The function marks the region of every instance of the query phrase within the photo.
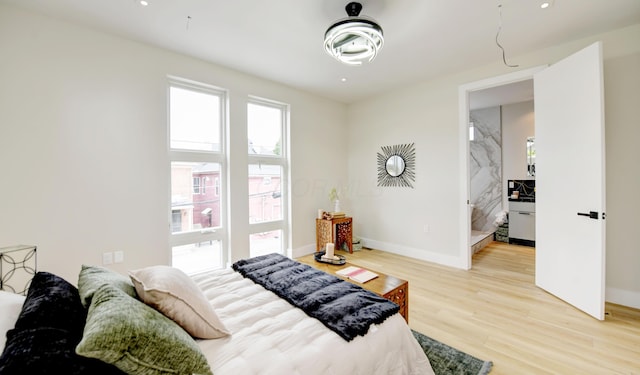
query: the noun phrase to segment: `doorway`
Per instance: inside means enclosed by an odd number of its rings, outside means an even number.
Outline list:
[[[471,244],[474,255],[494,239],[494,233],[496,241],[530,244],[535,244],[535,180],[530,167],[535,153],[528,154],[528,150],[534,150],[530,143],[534,141],[535,128],[533,81],[529,79],[495,87],[474,91],[469,94],[469,120],[470,170]],[[507,218],[514,220],[520,219],[520,225],[509,225]],[[509,229],[520,235],[507,236]],[[512,193],[519,196],[514,199],[509,197]],[[523,203],[528,207],[519,207]]]
[[[517,87],[522,83],[533,79],[534,74],[546,68],[545,66],[540,66],[467,84],[460,87],[459,95],[460,141],[461,149],[464,153],[462,159],[461,168],[462,174],[461,179],[463,187],[461,190],[462,202],[467,202],[461,206],[461,217],[464,221],[461,226],[466,234],[461,242],[461,254],[464,254],[463,265],[465,269],[470,269],[472,265],[472,261],[473,249],[471,239],[472,228],[471,223],[472,202],[470,200],[471,193],[470,172],[469,116],[471,108],[471,98],[485,90],[491,90],[495,93],[502,91],[508,92],[508,90]],[[478,97],[477,101],[485,99]],[[485,105],[488,103],[483,103],[475,105]]]

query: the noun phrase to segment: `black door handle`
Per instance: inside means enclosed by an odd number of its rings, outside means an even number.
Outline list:
[[[597,220],[599,216],[599,213],[595,211],[591,211],[588,213],[584,213],[578,212],[577,215],[582,216],[586,216],[592,219],[596,219]]]

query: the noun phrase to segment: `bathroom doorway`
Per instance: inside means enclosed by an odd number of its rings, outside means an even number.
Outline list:
[[[460,87],[460,145],[467,159],[461,159],[464,164],[465,178],[462,182],[463,186],[461,190],[466,206],[461,207],[466,211],[460,215],[466,219],[466,226],[467,239],[462,241],[461,253],[467,255],[464,260],[467,269],[471,269],[473,252],[472,243],[472,215],[476,208],[476,203],[471,201],[471,176],[469,172],[471,163],[471,143],[469,139],[471,135],[470,112],[472,108],[484,108],[533,99],[533,90],[531,84],[534,74],[546,68],[544,65],[500,76],[490,78],[465,85]],[[502,190],[502,181],[499,188],[493,187],[494,192],[490,200],[493,211],[486,216],[485,221],[493,221],[497,212],[502,211],[507,199]],[[480,236],[482,241],[488,241],[493,238],[493,234],[487,235],[480,233],[473,233]],[[494,177],[500,181],[504,180],[501,167],[498,173],[500,177]],[[494,168],[492,173],[496,173]]]
[[[535,136],[533,93],[533,79],[527,79],[520,81],[484,89],[476,90],[469,93],[469,157],[470,221],[471,231],[470,244],[473,255],[494,240],[505,242],[509,242],[507,213],[509,209],[509,203],[507,199],[509,187],[508,180],[532,180],[527,165],[527,141]]]

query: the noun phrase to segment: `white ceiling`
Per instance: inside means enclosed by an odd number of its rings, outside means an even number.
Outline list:
[[[11,4],[182,53],[347,103],[353,102],[414,81],[420,81],[486,64],[502,61],[502,54],[495,41],[499,25],[501,29],[499,40],[506,50],[508,64],[518,64],[517,56],[532,51],[640,22],[640,0],[555,0],[550,8],[543,10],[539,7],[540,0],[361,0],[363,7],[361,14],[376,19],[384,29],[386,44],[374,62],[360,67],[344,66],[325,54],[322,43],[324,32],[335,21],[346,16],[346,0],[149,0],[149,5],[143,8],[137,0],[0,0],[0,3]]]

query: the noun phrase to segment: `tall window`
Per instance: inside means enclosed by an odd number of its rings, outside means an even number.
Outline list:
[[[171,225],[172,265],[190,274],[210,269],[222,268],[226,262],[224,249],[225,245],[225,193],[220,187],[225,180],[225,160],[223,147],[226,100],[225,91],[210,86],[177,79],[170,79],[169,96],[169,124],[171,171]],[[207,185],[213,185],[215,180],[216,185],[215,189],[206,189]]]
[[[288,107],[282,104],[253,98],[249,102],[247,108],[248,157],[250,245],[250,255],[255,256],[273,252],[284,253],[289,232],[289,226],[287,201],[288,189],[288,158],[287,151]]]

